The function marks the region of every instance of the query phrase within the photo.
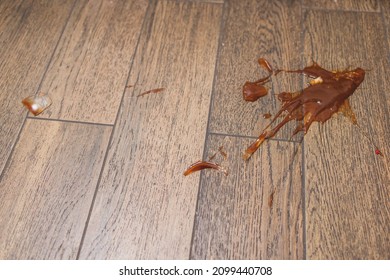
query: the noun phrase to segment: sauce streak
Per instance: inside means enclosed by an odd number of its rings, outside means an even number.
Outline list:
[[[199,171],[205,169],[214,169],[219,171],[223,173],[224,173],[227,177],[228,173],[223,167],[218,164],[212,162],[206,161],[199,161],[194,163],[187,168],[183,174],[186,176],[196,171]]]
[[[269,208],[272,208],[273,204],[275,190],[273,190],[270,195],[268,199],[268,204]]]
[[[165,88],[158,88],[150,90],[149,90],[142,93],[137,96],[138,97],[139,97],[152,93],[159,93],[165,90]]]
[[[227,159],[227,154],[224,150],[224,147],[222,146],[220,146],[218,150],[225,160]]]
[[[321,67],[314,62],[313,65],[306,67],[301,70],[275,70],[275,76],[281,72],[300,73],[308,76],[314,79],[308,87],[299,92],[294,93],[284,92],[278,94],[278,98],[282,103],[282,107],[276,114],[269,124],[255,141],[248,147],[243,156],[244,160],[248,160],[252,154],[256,151],[265,140],[274,136],[280,129],[284,125],[292,120],[303,121],[303,124],[297,126],[292,135],[293,136],[302,130],[306,134],[312,123],[316,121],[323,123],[332,117],[333,114],[340,111],[355,123],[356,119],[349,105],[348,99],[364,80],[365,72],[362,68],[357,68],[351,71],[329,71]],[[268,129],[281,114],[286,114],[280,122],[272,128]],[[270,75],[258,81],[270,78]]]

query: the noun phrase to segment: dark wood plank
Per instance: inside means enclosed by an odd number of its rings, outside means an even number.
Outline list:
[[[375,12],[379,11],[379,5],[377,0],[318,0],[314,1],[310,0],[303,0],[304,7],[315,9],[322,9],[347,10],[356,11]]]
[[[96,185],[111,131],[111,127],[87,125],[28,119],[8,166],[0,183],[0,259],[75,259],[77,254],[80,242]]]
[[[134,0],[130,1],[124,0],[112,1],[100,0],[98,1],[78,1],[63,35],[43,83],[41,91],[49,93],[53,101],[53,105],[40,116],[47,118],[73,120],[100,123],[113,124],[119,107],[120,101],[124,91],[129,71],[148,4],[147,0]]]
[[[390,144],[388,140],[390,136],[388,94],[384,89],[388,79],[389,67],[386,57],[387,51],[385,32],[380,17],[373,13],[324,12],[314,11],[307,14],[305,24],[305,54],[313,57],[326,68],[335,69],[345,69],[349,64],[353,69],[358,66],[368,70],[360,89],[350,98],[352,107],[362,128],[379,146],[386,157],[375,156],[375,149],[350,122],[340,115],[323,125],[314,125],[305,138],[306,191],[307,203],[306,219],[307,223],[307,259],[389,259],[390,255],[389,233],[390,229],[390,168],[389,164]],[[334,30],[330,34],[327,30]]]
[[[257,62],[258,57],[266,57],[273,66],[285,69],[295,69],[300,67],[301,57],[301,16],[300,1],[252,1],[230,1],[225,4],[226,8],[224,22],[223,38],[218,61],[216,83],[214,89],[210,125],[210,131],[220,133],[251,136],[258,136],[270,121],[263,118],[264,113],[275,114],[281,107],[274,94],[283,91],[294,91],[300,89],[302,79],[296,75],[281,74],[268,85],[272,87],[268,95],[253,103],[245,102],[242,96],[242,87],[246,80],[253,81],[265,76],[267,72],[261,70]],[[290,124],[278,133],[276,137],[286,139],[290,138],[294,127]]]
[[[196,219],[191,258],[196,259],[303,259],[303,239],[302,199],[301,168],[302,151],[298,143],[270,141],[264,144],[248,163],[244,162],[241,157],[242,151],[253,139],[227,137],[212,135],[207,142],[208,147],[207,152],[209,156],[218,151],[218,147],[223,146],[228,156],[226,161],[220,156],[213,159],[228,169],[230,175],[226,176],[213,170],[205,170],[202,177]],[[273,197],[271,204],[270,200],[271,194]]]
[[[21,4],[20,1],[2,1],[1,7],[2,15],[0,18],[0,36],[1,48],[0,55],[0,102],[1,106],[0,115],[0,173],[2,171],[11,151],[26,115],[26,111],[21,102],[23,98],[36,93],[51,57],[73,6],[73,1],[25,1]]]
[[[135,88],[129,88],[125,95],[114,134],[112,147],[110,150],[86,235],[80,258],[97,259],[187,259],[189,255],[198,186],[199,176],[184,177],[183,172],[187,165],[202,154],[205,136],[219,32],[222,5],[188,2],[158,1],[156,9],[146,16],[149,23],[142,32],[139,51],[136,55],[130,78],[130,84],[136,84]],[[137,97],[140,93],[155,88],[165,88],[165,91]]]

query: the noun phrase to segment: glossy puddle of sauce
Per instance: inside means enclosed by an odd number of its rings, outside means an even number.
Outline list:
[[[246,150],[243,156],[244,160],[248,160],[252,154],[256,151],[265,140],[272,137],[287,123],[293,120],[304,121],[294,129],[292,136],[303,130],[305,135],[313,122],[319,122],[324,123],[336,113],[341,112],[350,119],[352,123],[357,124],[356,118],[349,105],[348,99],[355,91],[363,81],[365,76],[365,72],[361,67],[350,71],[329,71],[321,67],[314,62],[313,65],[306,67],[301,70],[277,70],[273,72],[265,78],[260,80],[269,79],[272,74],[276,75],[282,72],[298,73],[306,75],[313,79],[307,88],[295,93],[283,92],[278,94],[278,98],[282,103],[282,107],[273,118],[270,123],[263,131],[260,135]],[[285,114],[282,120],[273,127],[270,126],[283,114]],[[267,61],[264,59],[259,59],[259,61]],[[247,90],[247,94],[252,93]],[[243,89],[245,92],[245,84]]]
[[[349,71],[329,71],[321,67],[316,63],[303,69],[295,70],[273,70],[267,59],[261,58],[257,61],[261,66],[269,72],[269,75],[254,82],[247,81],[243,87],[243,97],[245,101],[253,102],[266,95],[268,91],[264,86],[270,79],[272,75],[277,75],[282,72],[297,73],[306,75],[312,79],[307,87],[300,91],[296,92],[282,92],[277,95],[278,100],[282,103],[282,107],[275,115],[260,135],[246,150],[243,155],[243,160],[248,160],[251,156],[261,145],[265,140],[272,137],[287,123],[293,120],[298,121],[304,121],[299,123],[291,135],[293,136],[302,130],[306,134],[313,122],[319,122],[323,123],[330,119],[334,114],[340,112],[352,122],[355,126],[359,128],[356,117],[351,108],[348,99],[362,83],[365,77],[365,70],[359,68]],[[219,164],[208,161],[198,161],[187,168],[183,175],[188,175],[196,171],[208,168],[214,169],[222,172],[227,175],[227,171]],[[360,131],[370,142],[375,148],[375,154],[383,156],[383,155],[370,138],[362,131]],[[273,206],[274,192],[271,192],[268,203],[269,207]],[[272,127],[270,126],[281,116],[281,121]],[[273,115],[266,113],[262,116],[268,119]],[[215,158],[216,153],[210,159]],[[220,147],[220,153],[223,154]]]

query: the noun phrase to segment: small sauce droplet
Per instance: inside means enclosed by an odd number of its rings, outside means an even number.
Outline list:
[[[272,115],[270,113],[266,113],[264,114],[263,115],[264,120],[265,119],[269,119]]]

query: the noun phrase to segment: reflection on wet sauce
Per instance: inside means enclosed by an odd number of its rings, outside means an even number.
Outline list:
[[[212,162],[206,161],[198,161],[191,165],[185,170],[184,175],[186,176],[196,171],[199,171],[205,169],[214,169],[219,171],[223,173],[224,173],[227,177],[228,173],[223,167],[218,164]]]
[[[293,132],[292,136],[303,130],[305,135],[313,122],[319,122],[323,123],[332,117],[335,113],[340,112],[345,116],[350,119],[353,124],[357,125],[356,117],[350,107],[348,99],[355,91],[363,81],[365,76],[365,71],[361,68],[357,68],[351,71],[329,71],[321,67],[316,63],[301,70],[280,70],[272,71],[272,68],[265,59],[259,59],[259,63],[271,73],[268,76],[253,83],[262,83],[269,80],[272,74],[276,75],[282,72],[298,73],[306,75],[313,79],[307,88],[295,93],[285,92],[280,93],[276,96],[282,103],[282,107],[276,114],[269,124],[255,141],[248,147],[243,156],[246,161],[253,154],[265,140],[272,137],[287,123],[293,120],[304,122],[297,126]],[[281,121],[272,127],[271,126],[278,117],[283,117]],[[243,88],[243,92],[248,91],[246,86],[248,82],[246,82]],[[381,152],[376,148],[377,154]]]

